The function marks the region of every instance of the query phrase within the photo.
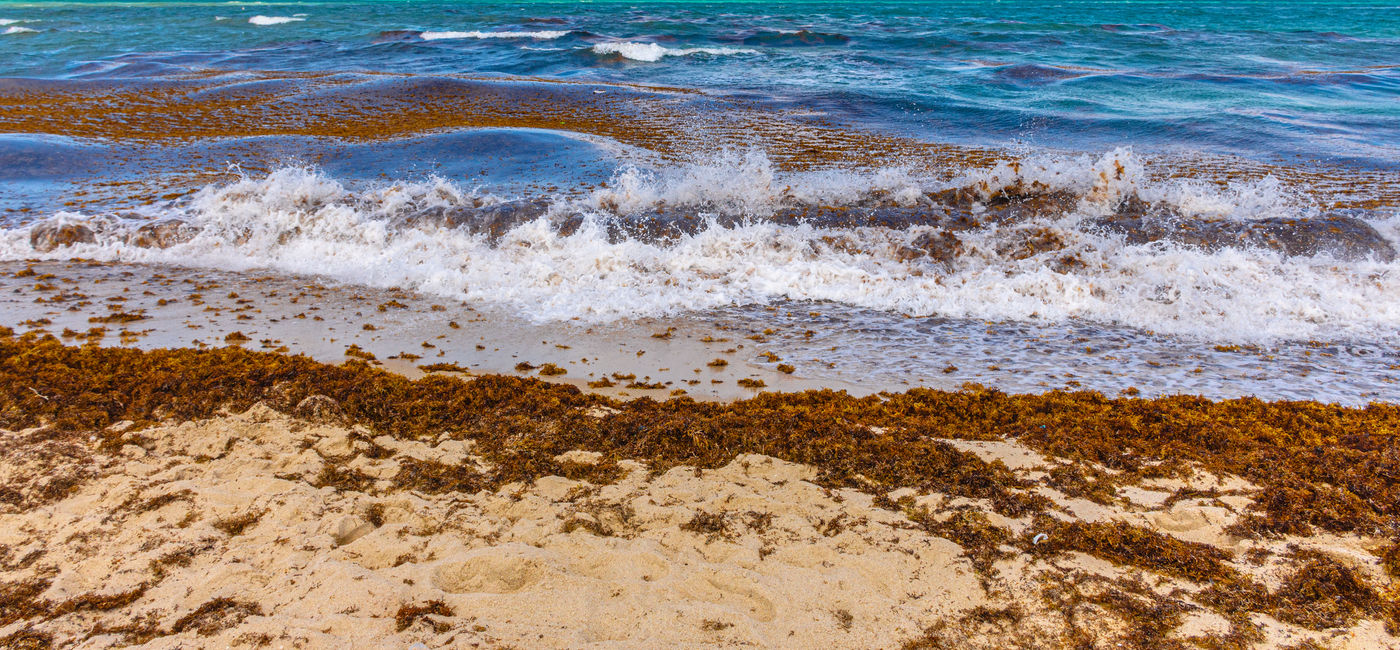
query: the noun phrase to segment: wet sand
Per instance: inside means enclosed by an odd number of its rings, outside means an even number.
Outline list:
[[[530,376],[617,398],[736,400],[767,392],[834,389],[858,396],[922,387],[951,391],[970,383],[1016,392],[1095,390],[1111,396],[1197,394],[1216,399],[1255,395],[1263,399],[1309,399],[1353,405],[1400,399],[1400,362],[1385,345],[1314,341],[1261,346],[1220,345],[1090,324],[1019,324],[881,315],[828,303],[796,302],[745,309],[710,310],[661,319],[629,319],[603,324],[533,320],[507,307],[458,302],[396,289],[376,289],[317,278],[77,261],[0,263],[0,326],[54,335],[71,344],[87,343],[145,349],[238,346],[248,349],[303,354],[330,364],[356,359],[414,379],[428,372],[464,375],[495,374]]]
[[[696,319],[649,319],[602,325],[533,321],[484,306],[476,307],[401,291],[319,283],[315,279],[197,271],[150,266],[77,263],[15,264],[3,282],[9,315],[0,325],[43,329],[72,342],[156,348],[243,346],[248,349],[303,354],[334,364],[355,358],[414,379],[428,372],[453,375],[508,374],[538,378],[620,398],[649,397],[660,400],[682,395],[697,399],[730,400],[753,396],[760,390],[785,391],[831,388],[862,395],[908,387],[892,380],[857,384],[809,367],[783,372],[783,359],[770,353],[764,330]]]

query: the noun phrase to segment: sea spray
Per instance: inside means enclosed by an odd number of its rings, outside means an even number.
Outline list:
[[[1135,243],[1098,225],[1120,202],[1147,197],[1183,213],[1238,219],[1316,217],[1316,207],[1298,203],[1271,181],[1216,187],[1176,181],[1150,181],[1142,163],[1125,149],[1100,156],[1033,159],[955,174],[952,181],[918,177],[904,169],[779,173],[760,153],[728,154],[711,161],[655,171],[624,167],[607,187],[576,199],[560,199],[494,235],[416,216],[445,210],[468,217],[476,211],[509,207],[514,203],[439,179],[354,190],[314,169],[295,167],[204,189],[188,200],[138,218],[66,213],[0,233],[0,260],[88,258],[236,270],[265,269],[382,287],[399,287],[456,299],[508,305],[537,320],[604,321],[786,300],[824,301],[908,315],[1051,323],[1074,319],[1223,341],[1389,337],[1400,327],[1400,275],[1396,262],[1366,257],[1346,260],[1330,253],[1290,255],[1266,248],[1227,246],[1206,249],[1166,239]],[[1040,192],[1070,192],[1069,208],[950,230],[937,219],[940,192],[972,193],[984,200],[1033,187]],[[830,227],[803,221],[776,222],[770,216],[795,207],[833,206],[859,212],[873,203],[903,207],[918,217],[901,227],[868,226]],[[629,234],[625,226],[643,223],[657,210],[682,211],[697,220],[694,228],[657,237]],[[87,224],[95,239],[43,251],[33,246],[35,232],[54,223]],[[155,218],[180,221],[185,235],[163,247],[134,244],[133,231]],[[988,207],[974,202],[969,213],[984,214]]]

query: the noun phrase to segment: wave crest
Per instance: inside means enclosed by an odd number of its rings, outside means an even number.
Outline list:
[[[255,15],[248,20],[248,23],[259,26],[270,26],[305,21],[305,17],[291,16],[275,16]]]
[[[668,48],[655,43],[629,42],[596,43],[591,49],[597,55],[615,55],[627,59],[645,62],[656,62],[665,57],[672,57],[698,55],[708,55],[715,56],[745,54],[759,54],[758,50],[743,48],[719,47]]]
[[[425,41],[442,40],[471,39],[523,39],[550,40],[560,38],[570,33],[569,31],[553,30],[542,30],[538,31],[501,31],[495,32],[473,31],[425,31],[418,36]]]

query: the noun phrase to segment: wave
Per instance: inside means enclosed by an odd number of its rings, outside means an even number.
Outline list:
[[[15,25],[16,26],[11,26],[5,29],[2,33],[7,35],[12,34],[33,33],[37,33],[37,30]]]
[[[567,35],[570,31],[552,30],[543,30],[539,31],[506,31],[494,32],[472,31],[425,31],[420,34],[420,38],[430,41],[435,40],[470,39],[525,39],[548,40],[556,39]]]
[[[742,48],[718,47],[668,48],[655,43],[627,42],[596,43],[591,49],[594,53],[602,55],[617,55],[627,59],[646,62],[656,62],[667,56],[687,56],[699,54],[712,55],[759,54],[758,50]]]
[[[291,16],[273,16],[255,15],[249,19],[248,23],[259,26],[267,26],[291,23],[304,21],[305,17]]]
[[[30,225],[0,231],[0,260],[82,258],[239,270],[265,269],[511,306],[533,319],[603,321],[786,300],[825,301],[909,315],[1033,322],[1090,321],[1222,342],[1393,337],[1400,326],[1400,271],[1384,220],[1323,214],[1270,181],[1226,187],[1183,181],[1152,182],[1131,152],[1115,151],[1100,157],[1043,158],[965,172],[951,182],[922,178],[906,170],[779,173],[762,154],[729,154],[712,161],[654,172],[626,167],[607,186],[580,198],[535,197],[511,201],[435,179],[355,190],[310,168],[289,168],[200,191],[191,200],[143,218],[60,213]]]

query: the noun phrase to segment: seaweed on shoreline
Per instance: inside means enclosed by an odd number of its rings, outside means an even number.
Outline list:
[[[1386,404],[1354,409],[1305,402],[1211,401],[1193,398],[1111,399],[1091,392],[1009,395],[973,386],[958,392],[921,390],[859,398],[831,391],[763,395],[730,404],[700,403],[687,398],[622,402],[526,377],[490,376],[468,379],[437,375],[410,380],[354,359],[340,365],[238,348],[158,350],[66,346],[50,336],[0,331],[0,428],[57,438],[94,432],[107,450],[144,442],[144,428],[163,421],[205,418],[262,404],[292,415],[323,409],[338,423],[365,426],[349,435],[369,459],[394,455],[377,436],[419,441],[470,440],[482,464],[472,467],[398,457],[398,474],[378,481],[331,457],[313,484],[369,493],[386,486],[425,493],[476,492],[553,475],[604,485],[621,477],[618,460],[642,460],[656,473],[679,465],[716,469],[742,454],[761,454],[814,467],[817,484],[871,491],[883,507],[902,509],[918,528],[961,545],[985,589],[998,579],[995,564],[1018,554],[1038,563],[1076,552],[1192,583],[1192,593],[1156,594],[1131,581],[1077,580],[1046,592],[1047,607],[1062,614],[1073,634],[1083,606],[1107,612],[1144,640],[1158,639],[1193,608],[1204,607],[1227,617],[1233,629],[1219,647],[1244,647],[1258,640],[1252,614],[1266,614],[1309,630],[1346,626],[1366,617],[1400,624],[1400,608],[1392,595],[1333,558],[1312,552],[1294,552],[1282,587],[1270,590],[1244,574],[1228,552],[1124,523],[1061,522],[1049,514],[1054,504],[1036,492],[1037,483],[948,443],[947,438],[1012,439],[1075,465],[1050,481],[1105,502],[1140,477],[1185,475],[1196,470],[1247,477],[1264,495],[1237,532],[1262,535],[1304,530],[1382,534],[1396,529],[1394,470],[1397,462],[1393,437],[1400,411]],[[982,502],[939,517],[886,495],[900,486]],[[12,603],[0,603],[0,618],[30,619],[42,590],[13,587]],[[1040,543],[995,525],[977,506],[1014,518],[1032,517],[1030,530],[1047,535]],[[703,536],[723,536],[736,522],[698,516],[682,528]],[[1325,499],[1289,498],[1286,507],[1269,500],[1270,492],[1290,496],[1297,491],[1349,496],[1344,509]],[[996,636],[1010,614],[987,611],[987,621],[962,621]],[[230,536],[256,523],[255,514],[215,524]],[[210,617],[252,615],[239,603],[211,605]],[[952,630],[931,630],[909,647],[938,647]],[[589,464],[561,460],[561,453],[583,450],[601,455]],[[102,596],[66,605],[77,611],[108,608]],[[1375,551],[1384,569],[1396,564],[1393,546]],[[147,509],[179,498],[173,494],[131,503]],[[567,521],[565,526],[611,535],[611,529]],[[133,628],[122,633],[139,639],[150,630]],[[189,629],[219,628],[190,622]],[[135,425],[107,428],[126,419]],[[140,592],[114,596],[134,600]]]
[[[210,418],[222,409],[243,410],[260,401],[289,414],[306,398],[322,394],[338,402],[348,422],[361,423],[376,433],[411,439],[445,436],[475,440],[495,468],[482,487],[559,472],[553,456],[576,448],[646,461],[658,472],[678,465],[717,468],[742,453],[758,453],[817,467],[823,484],[875,491],[907,487],[990,501],[998,513],[1018,517],[1044,510],[1048,502],[1006,467],[957,450],[940,439],[1015,440],[1045,454],[1145,476],[1184,476],[1196,470],[1243,477],[1264,490],[1258,504],[1235,531],[1238,535],[1304,533],[1315,528],[1337,533],[1394,534],[1400,531],[1400,483],[1390,478],[1400,474],[1400,406],[1379,404],[1357,409],[1311,402],[1265,402],[1251,398],[1217,401],[1194,397],[1110,398],[1091,392],[1010,395],[977,387],[951,392],[922,389],[858,398],[830,390],[758,396],[729,404],[702,403],[687,399],[618,401],[530,378],[490,375],[469,380],[433,375],[413,381],[354,360],[335,367],[303,357],[248,351],[240,348],[156,350],[66,346],[53,337],[0,335],[0,427],[16,430],[43,424],[56,431],[93,431],[125,419],[144,427],[164,419]],[[615,410],[600,418],[586,414],[594,406]],[[120,444],[121,436],[108,432],[109,444]]]

